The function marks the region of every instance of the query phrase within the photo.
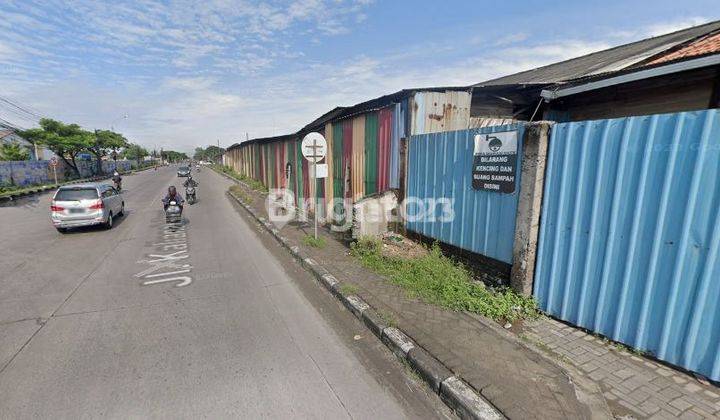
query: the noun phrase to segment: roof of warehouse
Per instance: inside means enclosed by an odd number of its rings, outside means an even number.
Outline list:
[[[463,87],[436,87],[424,88],[404,89],[391,94],[379,97],[347,107],[339,106],[327,112],[302,128],[298,132],[291,134],[273,137],[257,138],[231,145],[225,150],[231,150],[241,146],[256,143],[265,143],[288,140],[295,138],[302,134],[321,129],[329,122],[351,117],[355,115],[380,109],[401,101],[407,97],[417,92],[430,92],[457,91],[469,91],[470,87],[465,86]]]
[[[290,134],[270,137],[256,138],[245,141],[244,142],[236,143],[228,147],[226,150],[232,150],[239,147],[244,145],[248,145],[256,143],[268,143],[278,141],[282,141],[291,140],[297,137],[297,133]]]
[[[711,54],[720,53],[720,32],[709,34],[680,47],[674,49],[658,57],[651,59],[647,64],[656,64],[669,62],[692,58]]]
[[[720,30],[720,20],[623,45],[515,74],[494,79],[476,84],[474,87],[483,87],[505,85],[542,85],[551,84],[609,73],[614,73],[644,63],[660,55],[684,46],[688,43]]]
[[[468,86],[454,86],[452,87],[435,87],[421,88],[405,89],[386,95],[375,98],[347,107],[338,107],[320,117],[300,130],[299,134],[321,128],[328,122],[351,117],[360,114],[380,109],[401,101],[412,94],[419,92],[469,91],[472,88]]]

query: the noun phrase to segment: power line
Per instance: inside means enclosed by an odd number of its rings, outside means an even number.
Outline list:
[[[0,126],[10,129],[17,130],[25,130],[25,128],[10,122],[2,118],[0,118]]]
[[[10,105],[15,108],[31,116],[39,119],[44,117],[43,115],[26,105],[21,105],[16,102],[0,96],[0,101]]]

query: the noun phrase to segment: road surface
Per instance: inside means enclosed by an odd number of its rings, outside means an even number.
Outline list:
[[[181,229],[167,229],[159,201],[168,185],[180,183],[172,167],[124,177],[126,216],[116,220],[112,230],[84,229],[62,235],[49,224],[49,193],[0,206],[2,249],[0,253],[0,418],[95,418],[99,417],[246,418],[428,418],[448,416],[439,399],[425,390],[390,353],[267,237],[245,221],[224,194],[230,182],[209,170],[197,174],[199,202],[185,211],[186,222]]]

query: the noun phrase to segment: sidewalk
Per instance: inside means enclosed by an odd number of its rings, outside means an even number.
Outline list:
[[[498,327],[488,325],[464,313],[450,311],[409,298],[404,291],[362,267],[350,256],[348,247],[325,228],[319,230],[328,243],[322,250],[303,245],[302,239],[312,232],[312,226],[293,222],[280,229],[283,236],[344,283],[351,284],[358,288],[357,294],[393,324],[411,336],[415,341],[476,390],[509,418],[565,419],[570,418],[591,418],[593,413],[588,404],[580,401],[577,395],[589,395],[586,390],[576,388],[565,370],[538,354],[527,349],[521,342],[504,336],[510,334]],[[245,189],[245,201],[252,197],[251,207],[265,218],[264,194]],[[599,389],[594,389],[597,399],[602,398]]]
[[[535,343],[563,362],[573,365],[594,381],[599,384],[611,410],[617,416],[631,416],[638,419],[647,418],[669,419],[673,418],[694,419],[720,419],[720,388],[699,381],[693,376],[663,365],[650,359],[635,355],[609,342],[563,323],[549,318],[542,319],[526,324],[527,329],[523,338]]]
[[[350,256],[348,246],[326,229],[319,229],[327,244],[322,250],[303,245],[302,239],[312,232],[312,225],[291,223],[280,228],[282,235],[330,272],[340,281],[357,287],[357,294],[475,389],[509,418],[563,419],[568,418],[606,418],[612,416],[619,418],[720,418],[720,388],[700,383],[693,377],[646,359],[618,349],[612,344],[547,317],[528,322],[517,335],[503,329],[493,321],[471,314],[449,311],[408,297],[403,290],[364,268]],[[245,188],[245,200],[252,198],[251,207],[265,218],[264,194]]]

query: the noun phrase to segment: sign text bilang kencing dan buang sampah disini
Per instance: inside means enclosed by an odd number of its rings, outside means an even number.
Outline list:
[[[474,154],[472,174],[472,188],[480,190],[485,190],[512,194],[515,190],[515,184],[517,161],[517,131],[508,131],[488,134],[477,134],[474,138]]]

